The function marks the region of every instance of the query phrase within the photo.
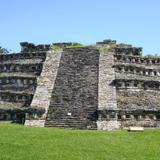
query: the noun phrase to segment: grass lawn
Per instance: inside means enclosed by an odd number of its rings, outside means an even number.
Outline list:
[[[145,130],[145,132],[139,133],[123,131],[114,131],[110,132],[102,131],[95,131],[73,130],[66,129],[46,128],[33,128],[17,125],[0,125],[0,160],[160,160],[160,130]]]

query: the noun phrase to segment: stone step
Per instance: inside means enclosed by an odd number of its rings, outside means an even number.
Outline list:
[[[83,125],[85,124],[79,123],[45,123],[45,125]]]
[[[53,121],[58,122],[56,121],[67,122],[67,121],[70,122],[68,121],[75,122],[73,121],[78,122],[82,122],[86,121],[86,119],[82,120],[74,119],[48,119],[45,121]]]
[[[85,129],[85,127],[75,126],[62,126],[58,125],[60,126],[47,125],[44,127],[50,127],[63,128],[74,128],[81,129]]]
[[[71,125],[69,126],[74,125],[85,125],[81,123],[82,124],[74,123],[44,123],[47,125]]]
[[[46,124],[51,124],[49,123],[56,124],[83,124],[83,122],[78,122],[72,121],[68,122],[70,121],[61,121],[57,122],[53,121],[46,121]]]
[[[65,126],[63,127],[68,126],[81,126],[81,127],[86,125],[84,124],[80,123],[82,124],[76,123],[45,123],[45,126]]]
[[[60,125],[64,126],[67,125],[72,126],[73,125],[84,126],[84,124],[80,123],[45,123],[45,125]]]

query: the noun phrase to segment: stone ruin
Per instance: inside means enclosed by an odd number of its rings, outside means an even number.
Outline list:
[[[22,49],[20,53],[14,54],[0,55],[0,121],[9,121],[18,123],[22,123],[29,126],[50,127],[57,127],[85,129],[89,129],[110,130],[123,128],[131,126],[138,126],[160,128],[160,58],[147,58],[142,55],[142,48],[133,47],[132,45],[120,44],[113,40],[105,40],[102,42],[97,42],[96,45],[76,47],[75,43],[55,43],[58,49],[54,49],[52,45],[36,45],[25,42],[21,43]]]

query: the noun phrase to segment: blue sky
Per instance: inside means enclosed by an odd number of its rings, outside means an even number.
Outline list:
[[[32,42],[37,44],[42,43],[65,42],[74,41],[86,44],[91,44],[104,39],[115,39],[121,43],[127,43],[143,47],[146,54],[160,54],[160,0],[0,0],[0,45],[17,52],[20,50],[19,42],[24,41]]]

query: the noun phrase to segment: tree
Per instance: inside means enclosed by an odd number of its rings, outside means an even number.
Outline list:
[[[2,54],[6,54],[10,52],[6,49],[4,48],[3,48],[0,46],[0,56]]]
[[[148,54],[143,57],[147,58],[160,58],[160,55],[156,54]]]

